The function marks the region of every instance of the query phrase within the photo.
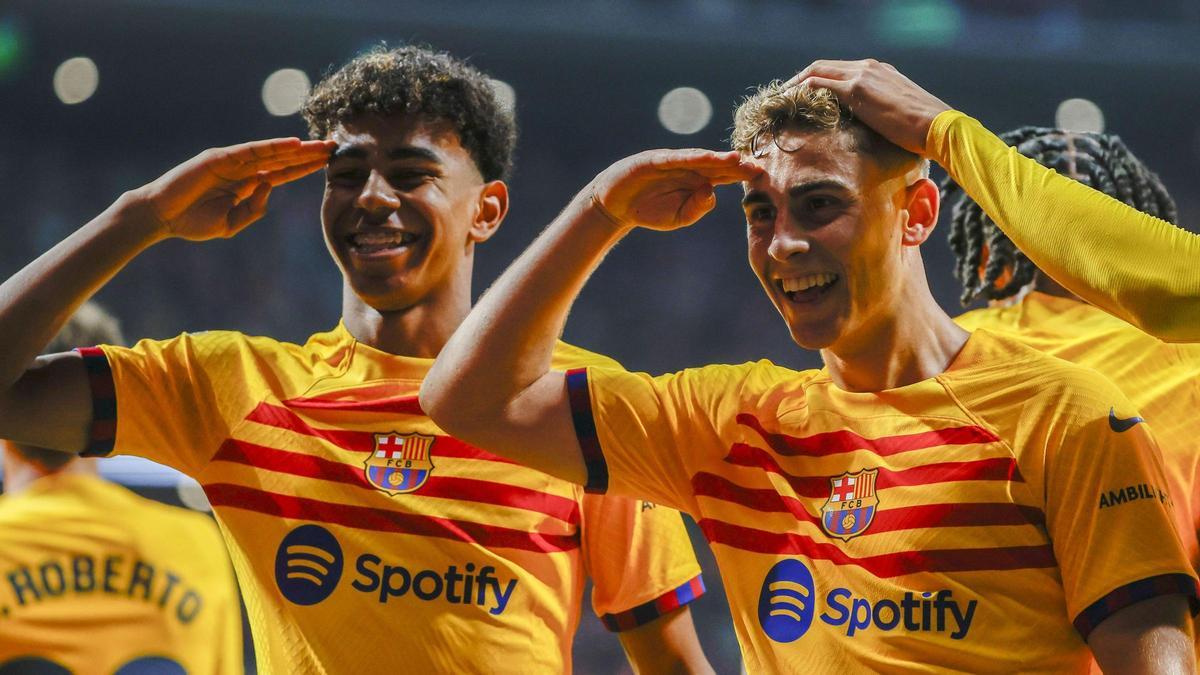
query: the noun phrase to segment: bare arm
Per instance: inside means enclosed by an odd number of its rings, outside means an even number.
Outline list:
[[[587,186],[497,281],[451,338],[425,379],[421,391],[421,406],[439,426],[453,435],[525,465],[578,484],[586,482],[585,467],[572,424],[563,374],[550,371],[551,355],[569,309],[586,280],[605,254],[635,225],[667,230],[690,225],[714,207],[713,185],[749,179],[757,170],[741,163],[737,154],[695,150],[661,150],[642,153],[612,165]]]
[[[1115,613],[1097,626],[1088,637],[1088,644],[1103,672],[1136,675],[1183,675],[1196,673],[1196,658],[1192,638],[1192,620],[1186,599],[1179,594],[1156,597],[1134,604]]]
[[[618,633],[619,638],[636,675],[682,675],[691,674],[712,675],[714,671],[705,656],[697,636],[689,608],[685,606],[641,626]]]
[[[325,162],[331,145],[323,141],[302,142],[298,139],[276,139],[205,151],[152,183],[122,196],[107,210],[0,285],[0,437],[35,446],[73,452],[84,449],[92,414],[87,376],[79,358],[73,354],[36,357],[78,307],[137,255],[160,240],[173,237],[198,240],[232,236],[262,216],[272,187],[318,170]]]

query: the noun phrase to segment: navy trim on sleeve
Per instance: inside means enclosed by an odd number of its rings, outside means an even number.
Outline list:
[[[570,405],[574,427],[582,452],[587,472],[587,480],[584,490],[590,493],[607,493],[609,480],[607,463],[599,442],[594,420],[589,390],[587,371],[584,367],[567,371],[566,378]]]
[[[104,352],[97,347],[75,349],[82,357],[89,380],[89,385],[92,397],[92,421],[89,433],[88,445],[79,455],[87,457],[101,457],[109,455],[114,450],[117,418],[117,403],[111,367]]]
[[[605,627],[614,632],[624,631],[644,625],[681,607],[702,596],[706,590],[702,577],[698,575],[680,586],[665,593],[657,598],[622,612],[606,614],[600,617]]]
[[[1082,611],[1074,620],[1074,625],[1085,641],[1093,630],[1102,622],[1116,612],[1136,603],[1161,595],[1180,594],[1188,598],[1194,615],[1200,606],[1196,579],[1184,573],[1174,573],[1150,577],[1124,585],[1112,591]]]

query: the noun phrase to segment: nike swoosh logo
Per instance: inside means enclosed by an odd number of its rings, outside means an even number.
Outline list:
[[[1119,418],[1115,415],[1115,409],[1110,406],[1109,421],[1110,428],[1117,433],[1125,432],[1137,424],[1145,421],[1142,417],[1136,416],[1125,419]]]

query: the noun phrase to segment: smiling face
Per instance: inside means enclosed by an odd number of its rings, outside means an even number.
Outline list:
[[[903,272],[902,250],[907,186],[905,167],[885,169],[869,154],[858,150],[855,136],[847,130],[801,130],[790,128],[780,130],[777,144],[769,143],[758,161],[765,171],[746,185],[744,206],[747,222],[749,261],[764,288],[788,326],[794,341],[806,349],[839,349],[892,307]]]
[[[486,182],[450,124],[415,117],[366,115],[336,126],[328,136],[339,145],[327,168],[322,217],[326,243],[354,294],[372,308],[383,312],[400,311],[441,297],[469,298],[474,245],[489,238],[507,211],[507,190],[501,181]]]

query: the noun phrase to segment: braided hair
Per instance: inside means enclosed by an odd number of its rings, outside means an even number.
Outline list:
[[[1175,224],[1177,216],[1176,206],[1158,177],[1136,158],[1116,135],[1097,133],[1070,132],[1059,129],[1026,126],[1001,134],[1000,138],[1024,155],[1061,174],[1075,179],[1148,214]],[[953,208],[949,244],[956,258],[955,277],[964,285],[960,300],[965,307],[976,299],[999,300],[1011,297],[1033,281],[1037,268],[1011,241],[982,209],[948,176],[940,185],[947,204],[955,196],[960,197]],[[1007,270],[1012,276],[1000,286],[1000,281]]]

